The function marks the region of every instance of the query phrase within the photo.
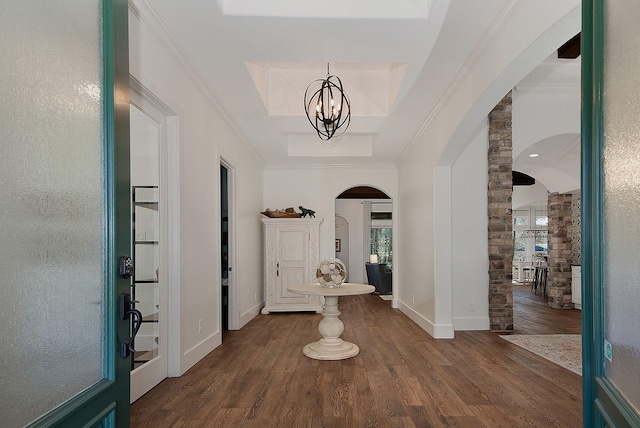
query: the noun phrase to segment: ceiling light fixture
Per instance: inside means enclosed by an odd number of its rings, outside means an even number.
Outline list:
[[[539,156],[539,154],[535,153],[529,155],[530,158],[534,158]]]
[[[341,80],[336,76],[330,74],[329,69],[329,65],[327,62],[327,77],[324,79],[318,79],[312,82],[307,88],[305,92],[304,102],[306,115],[309,121],[316,131],[319,137],[324,140],[328,140],[335,136],[342,135],[349,128],[351,115],[350,108],[350,102],[343,89]]]

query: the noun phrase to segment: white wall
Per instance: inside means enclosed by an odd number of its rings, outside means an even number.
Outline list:
[[[578,82],[571,85],[565,84],[539,85],[535,87],[526,86],[515,91],[513,101],[514,169],[532,176],[550,191],[563,193],[573,191],[580,188],[580,89]],[[533,158],[528,156],[535,151],[540,156]]]
[[[227,120],[225,115],[219,108],[210,90],[193,70],[190,64],[146,6],[146,2],[134,0],[131,4],[129,18],[130,58],[130,74],[176,114],[179,164],[179,228],[177,234],[180,244],[175,250],[180,260],[176,281],[169,284],[169,369],[170,375],[180,375],[221,343],[220,276],[220,178],[219,167],[221,155],[233,166],[236,178],[236,193],[243,196],[237,199],[237,216],[235,220],[238,239],[234,266],[238,291],[238,312],[245,315],[240,322],[245,322],[258,312],[262,293],[261,250],[259,215],[262,199],[262,164]],[[203,332],[198,331],[199,320],[203,320]]]
[[[336,197],[344,191],[355,186],[368,186],[378,188],[394,199],[397,194],[397,173],[394,167],[354,167],[282,168],[266,169],[264,173],[264,208],[279,209],[294,207],[297,212],[300,205],[316,211],[316,217],[325,219],[320,227],[320,258],[334,257],[335,213],[345,217],[349,222],[349,252],[349,280],[353,282],[362,281],[364,272],[356,268],[359,259],[363,270],[362,229],[362,212],[360,211],[360,220],[357,220],[358,214],[354,209],[342,209],[343,204],[338,212]],[[355,221],[360,221],[358,226],[353,225]]]
[[[542,201],[546,202],[548,198],[548,191],[545,186],[537,182],[533,185],[529,186],[513,186],[512,205],[513,209],[518,209],[518,208]]]
[[[553,85],[549,87],[520,87],[512,93],[513,155],[514,159],[527,148],[536,143],[555,136],[567,134],[580,134],[581,95],[579,85],[561,86]]]
[[[159,155],[159,130],[158,124],[134,106],[131,108],[130,127],[131,179],[132,185],[159,185],[159,166],[160,162]]]
[[[401,286],[394,289],[401,309],[430,334],[435,336],[435,321],[434,252],[434,175],[436,155],[433,150],[435,146],[428,144],[416,144],[411,151],[412,155],[405,159],[399,170],[399,195],[396,206],[400,208],[397,220],[396,256],[394,262],[394,278]]]
[[[485,118],[466,148],[452,167],[451,179],[452,199],[452,235],[451,233],[453,259],[452,282],[453,325],[455,330],[489,330],[488,305],[489,275],[489,262],[487,254],[488,242],[488,214],[487,187],[488,173],[487,169],[488,123]]]
[[[263,197],[261,185],[263,178],[262,168],[258,168],[251,163],[251,158],[245,159],[241,156],[227,155],[227,151],[223,148],[221,152],[227,159],[231,160],[236,172],[236,208],[237,214],[233,228],[237,235],[237,248],[231,250],[230,266],[234,268],[231,274],[235,275],[235,284],[237,292],[238,313],[240,317],[240,323],[236,328],[240,328],[259,314],[264,304],[263,268],[264,264],[262,245],[262,224],[260,220],[262,208],[261,203]]]
[[[440,103],[425,122],[421,132],[402,154],[398,167],[398,195],[397,202],[399,231],[396,263],[400,277],[399,308],[434,337],[453,337],[453,307],[459,308],[459,302],[453,303],[453,272],[455,260],[452,238],[454,201],[459,197],[454,193],[455,163],[472,139],[477,126],[503,96],[553,51],[580,30],[580,1],[574,0],[561,2],[546,0],[535,2],[515,2],[497,26],[485,34],[440,99]],[[478,158],[476,162],[487,163],[485,155]],[[486,258],[487,248],[476,257]],[[478,313],[481,318],[488,314]]]

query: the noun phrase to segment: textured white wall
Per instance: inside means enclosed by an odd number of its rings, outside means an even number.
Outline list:
[[[238,245],[234,267],[238,292],[238,312],[249,315],[244,320],[251,319],[252,308],[259,308],[262,291],[262,261],[259,214],[262,200],[262,164],[228,122],[207,88],[199,79],[183,56],[146,8],[146,3],[133,1],[130,7],[129,21],[130,35],[130,73],[176,114],[178,123],[180,178],[180,228],[180,266],[179,283],[169,283],[169,295],[176,297],[170,303],[175,311],[170,310],[169,328],[177,330],[170,337],[170,375],[181,374],[221,343],[220,282],[220,176],[219,169],[221,155],[235,168],[238,199],[236,225],[238,232]],[[202,334],[197,331],[200,319],[204,321]]]

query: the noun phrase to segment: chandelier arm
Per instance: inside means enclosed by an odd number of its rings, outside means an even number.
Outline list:
[[[339,135],[345,132],[350,124],[351,115],[349,98],[344,92],[341,79],[330,74],[329,65],[327,63],[327,78],[314,80],[306,89],[304,102],[307,119],[314,128],[319,137],[324,140],[328,140],[336,135],[338,130],[342,130]],[[321,87],[309,96],[313,86],[319,82]],[[311,118],[311,109],[314,108],[314,119]]]

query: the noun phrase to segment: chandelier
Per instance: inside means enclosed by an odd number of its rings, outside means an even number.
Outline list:
[[[318,79],[312,82],[306,89],[304,100],[306,116],[320,138],[324,140],[328,140],[335,136],[343,135],[350,123],[350,102],[343,89],[341,80],[336,76],[330,74],[329,69],[329,64],[327,64],[327,75],[325,79]]]

